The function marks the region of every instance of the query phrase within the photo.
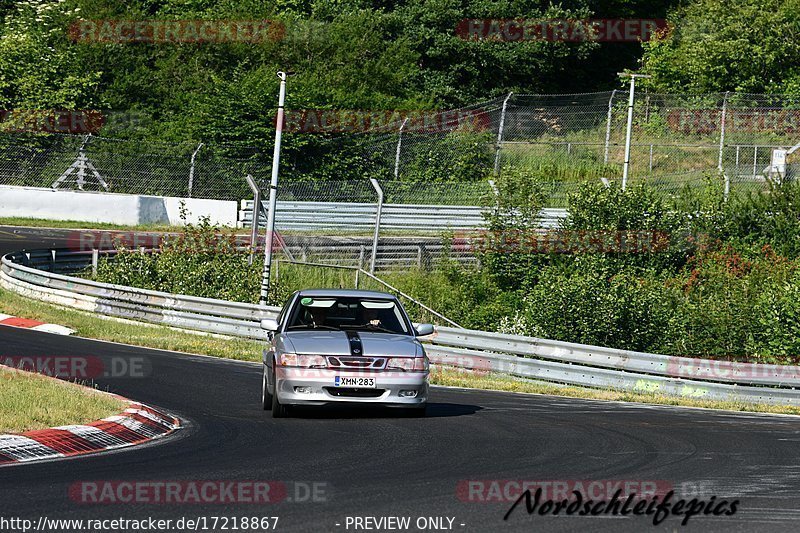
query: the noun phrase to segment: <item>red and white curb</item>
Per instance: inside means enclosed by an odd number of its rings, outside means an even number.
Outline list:
[[[131,403],[124,412],[86,425],[71,425],[47,429],[30,431],[16,435],[0,435],[0,466],[34,461],[69,457],[128,447],[165,437],[181,427],[180,419],[139,403]]]
[[[61,325],[45,323],[30,319],[15,317],[14,316],[0,313],[0,325],[24,328],[45,332],[64,335],[71,335],[76,331]]]

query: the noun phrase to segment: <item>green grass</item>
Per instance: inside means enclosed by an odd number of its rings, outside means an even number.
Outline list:
[[[80,336],[153,348],[249,361],[260,361],[263,343],[252,341],[194,334],[163,327],[108,320],[74,310],[64,309],[42,302],[28,300],[6,290],[0,288],[0,312],[62,324],[77,330]],[[490,374],[486,375],[472,374],[455,369],[438,369],[431,374],[431,384],[457,387],[550,395],[588,399],[633,402],[638,403],[719,409],[727,410],[798,415],[800,411],[799,407],[748,404],[741,402],[708,401],[655,394],[594,389],[529,381],[501,375]],[[6,406],[0,389],[0,405]]]
[[[90,422],[120,413],[126,406],[125,402],[113,396],[71,383],[50,378],[32,373],[10,369],[0,368],[0,434],[25,432],[23,431]]]
[[[627,402],[660,405],[703,408],[721,410],[796,415],[800,415],[800,407],[783,405],[750,404],[745,402],[717,401],[675,397],[661,394],[632,392],[604,389],[595,389],[531,381],[519,378],[495,374],[475,374],[455,369],[434,370],[431,374],[431,383],[446,386],[477,389],[548,395],[584,399]]]
[[[73,220],[60,220],[42,219],[18,217],[0,217],[0,225],[9,226],[16,226],[42,228],[75,229],[90,229],[128,230],[171,232],[183,231],[184,227],[180,226],[156,224],[127,225],[81,221]]]
[[[60,324],[75,329],[78,336],[172,351],[207,355],[224,358],[254,361],[260,360],[262,349],[262,343],[241,339],[234,339],[188,332],[161,326],[99,318],[94,315],[75,310],[61,308],[46,303],[25,298],[7,290],[0,288],[0,312],[26,318],[31,318],[50,323]]]

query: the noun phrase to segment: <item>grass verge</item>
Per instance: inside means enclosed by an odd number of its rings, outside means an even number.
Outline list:
[[[80,336],[153,348],[248,361],[260,361],[263,344],[259,342],[193,334],[164,327],[102,319],[87,313],[61,308],[42,302],[28,300],[5,289],[0,289],[0,312],[64,325],[76,330]],[[675,397],[651,393],[595,389],[536,382],[495,374],[479,375],[453,369],[440,369],[431,373],[431,383],[437,385],[500,391],[542,394],[587,399],[604,400],[753,412],[800,415],[800,407],[777,405],[760,405],[741,402],[727,402]]]
[[[705,408],[721,410],[800,415],[800,407],[781,405],[766,405],[737,402],[714,401],[690,398],[684,398],[653,393],[620,391],[607,389],[595,389],[531,381],[497,374],[476,375],[454,369],[446,369],[431,373],[431,383],[446,386],[525,393],[541,394],[565,397],[598,400],[631,402],[660,405]]]
[[[115,397],[92,390],[78,385],[19,370],[0,368],[0,407],[0,434],[25,432],[23,431],[90,422],[120,413],[126,408],[126,403]]]
[[[181,226],[154,224],[128,225],[70,220],[61,220],[41,219],[17,217],[0,217],[0,226],[16,226],[38,228],[79,229],[114,230],[168,232],[178,232],[186,229]]]
[[[224,338],[172,329],[167,327],[130,322],[105,319],[80,311],[62,308],[46,303],[34,300],[29,300],[10,291],[0,288],[0,313],[38,320],[63,325],[75,330],[79,336],[146,347],[226,358],[253,361],[261,360],[262,343],[240,339]]]

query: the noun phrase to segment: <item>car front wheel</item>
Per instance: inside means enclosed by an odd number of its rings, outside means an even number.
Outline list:
[[[273,373],[274,392],[271,396],[271,406],[272,414],[273,418],[283,418],[289,416],[289,412],[290,410],[289,406],[280,403],[278,399],[277,392],[277,380],[275,374]]]
[[[264,410],[270,410],[272,407],[272,395],[269,393],[267,379],[268,381],[267,366],[263,364],[262,377],[262,406]]]

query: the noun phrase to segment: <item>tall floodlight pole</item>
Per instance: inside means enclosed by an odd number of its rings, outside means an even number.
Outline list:
[[[274,147],[269,195],[269,208],[267,222],[267,232],[265,244],[265,254],[259,305],[266,305],[269,291],[273,250],[273,240],[275,225],[278,179],[282,133],[284,118],[284,110],[287,73],[280,70],[277,75],[280,80],[279,98],[276,125],[275,143]]]
[[[635,89],[635,78],[647,78],[652,77],[647,75],[631,73],[619,73],[620,77],[630,77],[630,85],[627,115],[627,124],[625,150],[622,184],[622,189],[625,190],[629,172],[631,146],[632,126]]]

